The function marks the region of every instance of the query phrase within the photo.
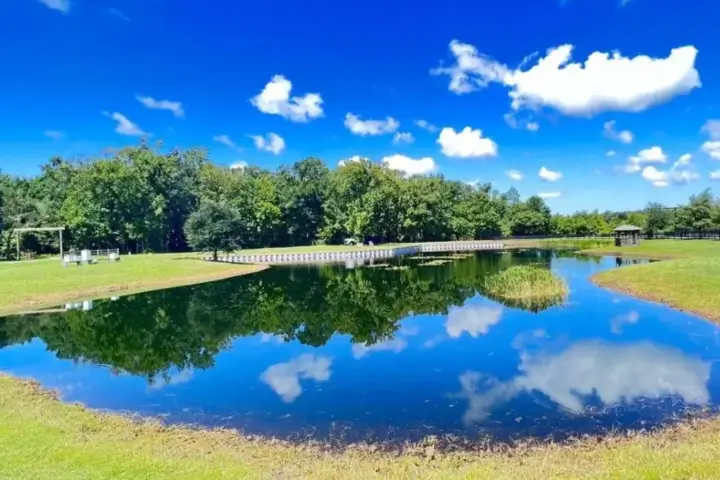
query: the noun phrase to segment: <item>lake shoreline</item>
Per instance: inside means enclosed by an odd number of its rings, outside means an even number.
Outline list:
[[[218,264],[223,266],[204,272],[198,272],[176,276],[168,276],[160,279],[152,278],[139,280],[131,279],[124,279],[105,284],[82,289],[41,294],[41,296],[26,298],[0,306],[0,317],[26,312],[30,310],[39,310],[69,303],[90,300],[101,300],[120,295],[129,295],[171,288],[194,285],[256,273],[268,269],[267,265],[254,264],[250,265]],[[193,261],[205,263],[199,259],[183,258],[182,261]],[[63,267],[66,268],[96,268],[96,266],[84,266],[82,267]]]
[[[651,264],[627,266],[599,273],[590,277],[590,281],[598,286],[695,315],[716,324],[720,324],[720,299],[716,292],[720,290],[720,242],[697,240],[678,241],[666,240],[651,240],[637,246],[625,247],[599,248],[579,251],[580,254],[663,260]]]
[[[87,468],[106,467],[105,472],[144,473],[152,469],[155,478],[263,478],[267,476],[298,478],[347,478],[347,471],[355,472],[354,478],[424,478],[441,476],[483,478],[576,478],[580,476],[603,476],[611,468],[614,473],[627,477],[652,475],[667,478],[686,478],[694,473],[720,475],[720,466],[715,460],[720,452],[720,421],[708,419],[690,420],[655,431],[579,439],[571,444],[526,442],[510,447],[493,447],[486,444],[473,451],[441,451],[433,439],[406,445],[403,451],[385,451],[373,445],[357,445],[338,451],[330,451],[319,443],[301,444],[246,435],[232,429],[212,429],[162,425],[155,420],[93,410],[80,404],[62,402],[56,392],[42,388],[37,382],[0,374],[0,439],[15,446],[12,453],[5,449],[0,455],[11,453],[13,460],[0,461],[0,472],[9,467],[14,478],[33,478],[46,469],[42,465],[54,457],[66,459],[53,470],[55,478],[70,478]],[[45,461],[36,461],[40,451]]]

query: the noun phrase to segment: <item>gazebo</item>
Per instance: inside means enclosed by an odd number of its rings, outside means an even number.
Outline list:
[[[621,247],[626,246],[638,245],[640,241],[639,235],[641,231],[641,228],[633,225],[622,225],[614,229],[615,237],[615,246]]]

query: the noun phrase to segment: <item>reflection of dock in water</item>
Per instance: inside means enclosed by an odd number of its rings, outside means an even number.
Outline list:
[[[74,310],[89,311],[93,310],[93,300],[87,300],[78,302],[68,303],[61,307],[42,309],[26,311],[22,312],[22,313],[27,315],[38,314],[63,313]],[[110,297],[110,301],[115,301],[120,298],[116,296]]]

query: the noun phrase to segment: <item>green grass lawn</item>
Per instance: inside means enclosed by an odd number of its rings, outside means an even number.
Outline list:
[[[592,254],[612,254],[642,256],[671,259],[649,264],[625,267],[602,272],[591,279],[599,285],[697,314],[720,324],[720,242],[707,240],[654,240],[644,242],[639,246],[619,248],[615,247],[588,250],[584,252]]]
[[[610,439],[600,443],[594,439],[580,442],[572,446],[550,445],[518,448],[512,451],[494,451],[439,453],[432,442],[412,446],[402,453],[384,453],[367,448],[355,448],[344,452],[328,453],[315,446],[293,446],[278,442],[245,438],[230,431],[163,427],[156,423],[137,423],[121,416],[88,411],[81,406],[61,403],[31,383],[0,375],[0,477],[17,480],[140,479],[202,480],[207,479],[416,479],[574,479],[578,478],[657,479],[720,478],[720,426],[715,422],[700,422],[666,430],[659,434]]]
[[[215,280],[257,271],[257,266],[205,262],[200,260],[197,254],[191,255],[158,254],[154,255],[135,255],[123,256],[121,262],[111,263],[103,262],[95,265],[71,266],[63,267],[57,257],[32,261],[0,263],[0,314],[57,305],[66,302],[106,297],[112,294],[123,294]]]

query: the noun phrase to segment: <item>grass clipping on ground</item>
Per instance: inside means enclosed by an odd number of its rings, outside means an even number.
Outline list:
[[[563,279],[553,274],[550,270],[532,265],[517,265],[509,268],[487,278],[484,283],[485,294],[511,306],[532,311],[538,311],[553,305],[564,303],[568,292],[567,284]]]
[[[134,420],[118,415],[95,412],[76,404],[65,404],[33,382],[0,375],[0,478],[25,479],[151,479],[194,480],[228,478],[327,479],[449,479],[462,478],[485,479],[664,478],[672,479],[720,478],[720,422],[694,421],[653,434],[580,440],[569,445],[533,444],[501,449],[480,449],[470,452],[440,452],[432,440],[408,446],[401,452],[387,452],[368,446],[350,448],[341,452],[328,452],[316,445],[292,445],[284,442],[250,438],[229,430],[203,430],[184,427],[167,427],[155,422]]]

